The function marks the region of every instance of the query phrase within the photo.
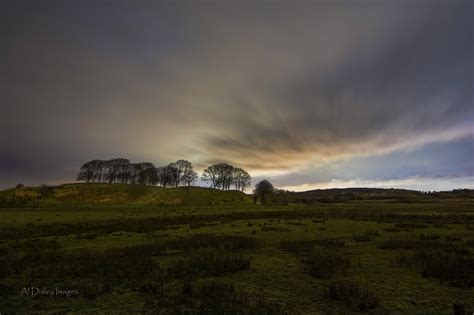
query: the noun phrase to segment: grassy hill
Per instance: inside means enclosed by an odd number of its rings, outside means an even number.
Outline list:
[[[42,203],[90,204],[144,204],[167,205],[227,205],[247,203],[251,202],[250,197],[244,193],[239,191],[222,191],[210,188],[196,187],[189,187],[167,188],[142,185],[118,184],[66,184],[58,186],[27,187],[8,189],[0,192],[0,204]]]
[[[167,188],[143,185],[121,184],[93,184],[77,183],[54,186],[47,186],[14,188],[0,191],[0,205],[43,204],[82,204],[127,205],[132,204],[205,206],[214,205],[226,205],[249,204],[253,202],[252,197],[240,191],[224,191],[201,187],[189,187]],[[356,188],[336,189],[314,190],[302,192],[293,192],[279,191],[271,197],[273,204],[309,204],[321,202],[345,202],[353,200],[393,200],[403,202],[425,201],[443,199],[474,199],[474,190],[462,189],[444,192],[435,192],[425,193],[417,191],[398,189]]]

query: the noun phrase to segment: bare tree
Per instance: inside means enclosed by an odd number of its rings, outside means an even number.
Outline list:
[[[95,182],[98,178],[98,174],[101,170],[101,164],[104,162],[100,160],[93,160],[86,163],[81,166],[80,171],[77,177],[78,182],[79,181],[86,181],[87,183],[91,182]]]
[[[169,166],[174,168],[173,171],[175,171],[175,187],[177,187],[182,183],[186,183],[186,179],[189,179],[191,176],[190,175],[194,172],[193,167],[191,162],[184,160],[179,160],[175,162],[170,164]]]
[[[171,186],[171,187],[176,185],[177,175],[178,171],[174,165],[170,164],[169,165],[165,167],[161,167],[157,168],[157,180],[160,185],[164,187],[166,187]]]
[[[143,162],[138,164],[136,167],[139,171],[137,179],[137,183],[147,185],[151,184],[157,180],[157,171],[155,167],[152,163],[147,162]]]
[[[231,186],[234,182],[233,172],[234,168],[232,165],[225,163],[220,163],[209,166],[205,169],[202,177],[203,181],[210,182],[212,187],[212,188],[216,188],[224,190],[229,190]]]
[[[244,191],[245,189],[251,185],[251,178],[250,174],[241,168],[234,168],[232,173],[233,181],[236,190]]]
[[[219,184],[219,166],[218,168],[217,164],[215,164],[208,167],[203,171],[202,180],[206,182],[210,182],[212,188],[217,188]]]
[[[122,170],[130,163],[129,160],[122,158],[115,158],[117,159],[113,159],[106,161],[106,176],[108,183],[114,183],[118,182],[121,178],[122,174]]]
[[[187,186],[191,186],[197,179],[198,178],[198,174],[193,170],[189,171],[191,172],[187,172],[185,179],[184,177],[184,182]]]

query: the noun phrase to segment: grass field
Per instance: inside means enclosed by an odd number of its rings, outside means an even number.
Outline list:
[[[464,304],[466,311],[474,311],[474,199],[400,202],[395,200],[279,205],[253,205],[249,196],[236,192],[219,192],[202,189],[141,190],[130,185],[90,186],[66,185],[38,202],[35,189],[1,192],[4,202],[14,194],[28,195],[31,200],[24,203],[5,203],[0,210],[0,314],[10,313],[153,312],[166,314],[187,311],[236,311],[260,313],[349,313],[356,312],[420,314],[451,314],[454,304]],[[21,291],[29,287],[45,288],[41,294],[28,295]],[[119,202],[112,204],[117,195]]]

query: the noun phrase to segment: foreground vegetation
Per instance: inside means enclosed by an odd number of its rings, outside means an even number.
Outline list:
[[[384,313],[452,313],[453,306],[463,305],[466,311],[474,311],[474,199],[443,199],[402,202],[395,200],[351,200],[346,202],[275,205],[254,205],[248,196],[240,193],[183,188],[149,191],[130,185],[67,185],[54,190],[40,201],[11,202],[6,196],[40,193],[37,188],[2,192],[5,201],[0,211],[0,313],[124,312],[151,311],[166,314],[187,311],[236,311],[260,313],[318,313],[330,311],[337,313],[367,312]],[[21,293],[25,287],[38,287],[44,294],[28,295]],[[121,205],[97,199],[99,195],[124,201]],[[61,291],[57,294],[45,294],[56,287]],[[180,202],[163,202],[174,198],[182,198]],[[188,197],[181,197],[184,189],[188,189]]]

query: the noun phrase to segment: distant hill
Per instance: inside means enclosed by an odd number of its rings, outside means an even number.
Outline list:
[[[5,204],[48,203],[85,204],[144,204],[167,205],[227,205],[247,203],[252,203],[251,197],[240,191],[223,191],[209,188],[197,187],[189,187],[167,188],[143,185],[121,184],[86,184],[66,184],[58,186],[25,187],[8,189],[0,192],[0,203]]]
[[[402,189],[368,188],[345,188],[341,189],[322,189],[299,192],[293,192],[279,191],[274,197],[274,201],[278,203],[302,203],[325,202],[342,202],[352,200],[386,200],[409,201],[414,201],[436,199],[459,199],[474,198],[474,190],[466,189],[460,189],[451,191],[435,192],[425,192]]]

